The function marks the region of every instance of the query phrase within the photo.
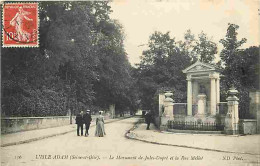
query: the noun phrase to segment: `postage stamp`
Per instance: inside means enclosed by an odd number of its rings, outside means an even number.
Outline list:
[[[39,35],[38,37],[39,32],[38,28],[39,28],[38,6],[38,3],[32,3],[22,2],[20,3],[4,3],[3,6],[2,25],[2,46],[5,47],[39,47]]]

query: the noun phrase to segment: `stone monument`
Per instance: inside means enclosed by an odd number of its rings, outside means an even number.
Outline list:
[[[163,95],[165,95],[164,104],[163,106],[164,110],[161,116],[161,120],[160,129],[163,130],[167,130],[168,127],[167,126],[169,120],[173,120],[174,119],[173,112],[173,104],[174,100],[170,97],[173,95],[170,91],[168,91]]]
[[[198,111],[197,116],[202,117],[202,118],[205,117],[206,113],[206,95],[204,94],[199,94],[198,97]]]
[[[195,120],[194,116],[203,118],[202,121],[207,121],[214,122],[215,120],[215,116],[217,113],[217,106],[220,101],[220,69],[213,65],[204,63],[199,61],[197,61],[197,62],[183,70],[183,71],[187,76],[187,114],[186,121],[190,121]]]

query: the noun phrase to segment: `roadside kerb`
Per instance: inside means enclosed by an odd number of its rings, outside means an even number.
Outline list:
[[[149,141],[141,138],[136,137],[135,133],[134,132],[134,131],[138,126],[141,122],[139,121],[135,123],[134,126],[125,133],[125,137],[129,139],[135,140],[147,143],[160,145],[171,146],[184,148],[188,148],[192,149],[201,150],[211,151],[218,152],[231,153],[240,154],[244,154],[251,155],[260,156],[260,154],[251,153],[247,152],[242,152],[228,151],[216,149],[204,148],[197,147],[184,145],[173,144],[163,143],[153,141]]]

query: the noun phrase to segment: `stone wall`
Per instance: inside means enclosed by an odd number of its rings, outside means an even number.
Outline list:
[[[256,134],[257,125],[257,121],[253,119],[240,119],[239,124],[239,133],[242,134]]]
[[[260,91],[254,91],[249,93],[250,99],[250,107],[249,112],[250,110],[250,116],[251,114],[252,118],[257,120],[257,133],[260,134]]]
[[[48,128],[62,126],[71,124],[70,123],[70,116],[54,116],[52,117],[6,117],[1,119],[1,133],[3,134],[8,133],[12,133],[16,132],[25,131],[31,130]],[[96,117],[98,115],[92,115],[92,123],[95,123]],[[72,119],[72,124],[75,124],[75,116],[73,116]],[[110,119],[109,115],[104,115],[104,119]]]
[[[70,123],[70,117],[68,116],[56,116],[54,117],[10,117],[2,118],[1,121],[1,132],[2,134],[7,133],[11,133],[15,132],[24,131],[30,130],[47,128],[60,126],[69,125]],[[72,123],[75,123],[75,118],[72,118]]]

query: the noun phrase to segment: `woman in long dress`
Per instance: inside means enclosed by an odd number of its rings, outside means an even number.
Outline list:
[[[18,41],[25,41],[29,42],[29,40],[31,36],[31,34],[26,31],[25,31],[24,27],[24,23],[25,21],[23,20],[32,21],[34,20],[29,18],[26,16],[30,14],[30,12],[24,11],[22,7],[20,6],[18,9],[18,11],[14,17],[10,22],[10,25],[15,26],[16,33],[17,37],[16,35]]]
[[[99,115],[96,119],[96,129],[95,136],[100,137],[104,137],[106,135],[104,127],[104,118],[101,114],[101,112],[99,112]]]

